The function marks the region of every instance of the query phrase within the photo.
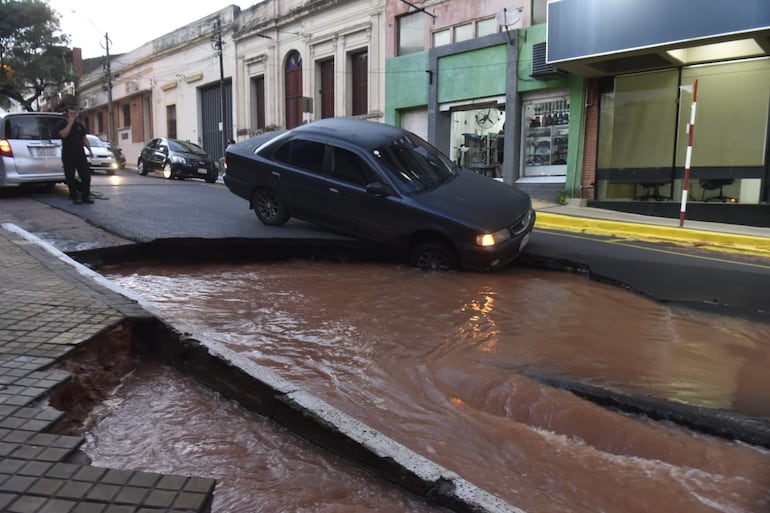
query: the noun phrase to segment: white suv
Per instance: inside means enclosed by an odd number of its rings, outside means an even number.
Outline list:
[[[50,112],[21,112],[0,115],[0,187],[17,186],[28,183],[50,183],[63,182],[65,178],[61,158],[62,143],[58,133],[58,126],[62,118],[61,114]]]

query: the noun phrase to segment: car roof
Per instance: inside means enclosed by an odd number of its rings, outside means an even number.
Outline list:
[[[295,128],[291,131],[297,133],[312,133],[327,137],[332,136],[336,139],[348,141],[364,148],[373,149],[381,146],[409,133],[401,128],[382,123],[353,118],[325,118]]]
[[[0,113],[0,118],[3,118],[19,116],[49,116],[62,117],[61,113],[45,111],[35,111],[31,112],[27,111],[21,112],[12,112]]]

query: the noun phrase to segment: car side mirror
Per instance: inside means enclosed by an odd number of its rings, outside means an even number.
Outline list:
[[[367,193],[374,195],[381,196],[386,196],[389,194],[389,190],[383,183],[379,182],[374,182],[366,185],[366,189]]]

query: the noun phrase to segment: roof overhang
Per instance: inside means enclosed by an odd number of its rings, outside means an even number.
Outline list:
[[[721,0],[644,0],[556,0],[548,3],[547,62],[562,70],[586,77],[613,75],[717,61],[770,55],[770,0],[742,0],[738,2],[726,3]]]

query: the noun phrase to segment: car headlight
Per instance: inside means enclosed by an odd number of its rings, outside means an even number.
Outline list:
[[[171,162],[178,164],[185,164],[186,161],[184,157],[178,156],[171,156],[170,158]]]
[[[478,246],[487,247],[497,245],[511,237],[511,231],[507,228],[505,228],[493,233],[489,233],[481,234],[476,237],[476,242]]]

